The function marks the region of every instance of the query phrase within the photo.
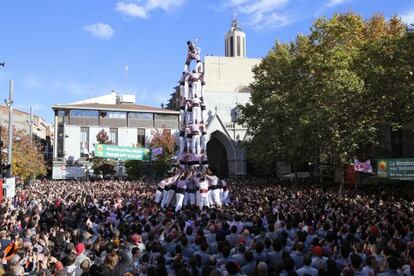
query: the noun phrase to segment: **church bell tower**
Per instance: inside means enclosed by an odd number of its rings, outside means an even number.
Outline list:
[[[238,21],[236,16],[235,16],[232,21],[231,28],[227,33],[225,37],[225,56],[228,57],[239,57],[246,58],[246,34],[240,29]]]

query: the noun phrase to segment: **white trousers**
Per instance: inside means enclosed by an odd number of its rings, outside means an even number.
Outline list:
[[[204,95],[204,89],[205,85],[201,85],[200,93],[200,97],[204,98],[203,99],[203,102],[205,100]]]
[[[212,195],[212,198],[214,203],[217,207],[221,207],[221,206],[220,189],[215,189],[211,191]]]
[[[161,208],[164,208],[166,204],[168,196],[168,191],[164,190],[163,189],[161,204]]]
[[[208,198],[208,195],[206,193],[202,193],[200,196],[199,207],[200,210],[202,210],[204,206],[209,207],[210,205]]]
[[[223,190],[222,197],[222,204],[226,204],[225,205],[229,203],[229,199],[228,196],[229,192],[230,191],[226,190],[224,192]]]
[[[192,206],[194,206],[196,202],[196,194],[194,193],[188,193],[188,204]]]
[[[193,122],[195,122],[199,123],[201,118],[201,110],[200,106],[193,106],[192,109],[192,114],[193,112],[192,116]]]
[[[184,197],[184,194],[180,193],[176,193],[175,195],[176,201],[175,213],[176,212],[178,212],[182,209]]]
[[[186,138],[184,137],[180,137],[180,149],[179,149],[181,154],[183,153],[186,145]]]
[[[200,118],[203,123],[207,123],[204,121],[207,119],[206,114],[206,110],[202,110],[201,108],[200,113],[200,117],[202,118]]]
[[[198,55],[197,54],[196,59],[197,61],[195,70],[197,71],[195,72],[201,73],[203,72],[201,60],[200,62],[200,56]]]
[[[193,135],[191,141],[191,147],[192,153],[196,154],[200,154],[200,135]]]
[[[201,135],[200,140],[200,148],[206,152],[207,146],[207,140],[206,135]]]
[[[201,201],[200,197],[200,193],[197,189],[195,196],[196,204],[198,207],[200,204],[200,199]]]
[[[184,72],[189,73],[189,67],[186,63],[184,67]]]
[[[190,99],[194,98],[195,90],[193,83],[189,88],[189,95],[188,99]]]
[[[187,206],[188,204],[188,192],[185,192],[184,195],[183,206]]]
[[[201,83],[198,79],[198,81],[194,81],[192,84],[192,97],[190,98],[194,98],[196,94],[198,98],[199,96],[200,98],[201,88]]]
[[[187,113],[185,109],[183,110],[184,109],[180,109],[180,115],[181,123],[182,121],[185,125],[187,118]]]
[[[169,189],[168,194],[165,207],[168,208],[170,206],[172,206],[175,194],[175,191],[174,190],[170,190]]]
[[[213,195],[212,190],[209,190],[208,193],[208,198],[209,204],[210,206],[214,205]]]
[[[192,116],[193,118],[192,114],[192,110],[191,112],[187,110],[185,113],[186,115],[186,121],[188,124],[191,120],[192,122]]]
[[[186,139],[187,153],[190,151],[192,144],[192,138],[187,137]]]
[[[162,199],[162,196],[163,192],[162,192],[157,189],[155,195],[155,201],[158,205],[161,201]]]

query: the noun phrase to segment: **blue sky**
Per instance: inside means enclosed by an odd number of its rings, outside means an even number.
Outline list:
[[[275,40],[290,41],[299,33],[308,33],[313,20],[321,16],[330,16],[336,12],[354,11],[368,18],[377,11],[388,17],[399,15],[408,23],[414,23],[414,0],[230,0],[226,1],[212,0],[125,0],[121,1],[103,0],[0,0],[0,61],[6,61],[6,68],[0,67],[0,101],[7,96],[9,78],[15,80],[15,107],[27,112],[32,105],[35,112],[51,122],[53,117],[50,105],[58,103],[67,103],[108,93],[113,89],[122,93],[126,91],[137,95],[137,104],[157,106],[166,101],[182,71],[186,52],[185,41],[200,38],[199,44],[203,54],[224,55],[224,35],[228,31],[233,14],[237,14],[241,27],[247,33],[247,53],[249,57],[263,57],[273,45]],[[128,82],[124,71],[128,64]]]

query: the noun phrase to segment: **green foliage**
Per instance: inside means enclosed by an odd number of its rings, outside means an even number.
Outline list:
[[[94,170],[94,174],[96,175],[100,175],[104,176],[104,177],[109,175],[111,176],[115,174],[116,172],[114,169],[115,165],[115,161],[109,160],[107,160],[103,158],[98,157],[94,157],[93,160],[93,164],[92,169]]]
[[[151,168],[153,171],[155,175],[155,178],[160,179],[164,178],[171,164],[169,160],[165,160],[159,159],[152,162],[151,163]]]
[[[138,179],[142,177],[143,177],[146,172],[145,164],[143,161],[135,160],[129,160],[125,162],[125,167],[129,178],[134,179]]]
[[[283,44],[277,42],[260,64],[254,69],[255,79],[252,88],[251,103],[240,107],[242,112],[241,123],[248,123],[251,140],[246,144],[250,161],[258,165],[263,174],[273,174],[277,160],[287,160],[295,169],[305,162],[330,160],[336,163],[346,162],[350,157],[363,151],[371,155],[373,148],[381,144],[384,126],[392,126],[395,130],[403,127],[413,129],[412,122],[414,98],[413,86],[414,54],[413,31],[409,29],[396,17],[386,21],[382,15],[374,15],[370,20],[364,20],[361,16],[351,13],[333,15],[332,19],[322,18],[315,20],[309,35],[299,35],[294,42]]]

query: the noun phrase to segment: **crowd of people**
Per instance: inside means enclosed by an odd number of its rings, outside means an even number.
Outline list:
[[[290,185],[273,180],[239,179],[226,181],[230,192],[227,205],[197,208],[189,204],[176,212],[173,206],[162,206],[155,202],[157,183],[138,181],[113,181],[105,180],[93,182],[41,181],[19,188],[16,196],[2,202],[0,214],[0,275],[194,275],[414,275],[414,193],[412,189],[396,189],[382,190],[377,187],[359,187],[357,192],[350,194],[339,194],[337,187],[316,184]]]

